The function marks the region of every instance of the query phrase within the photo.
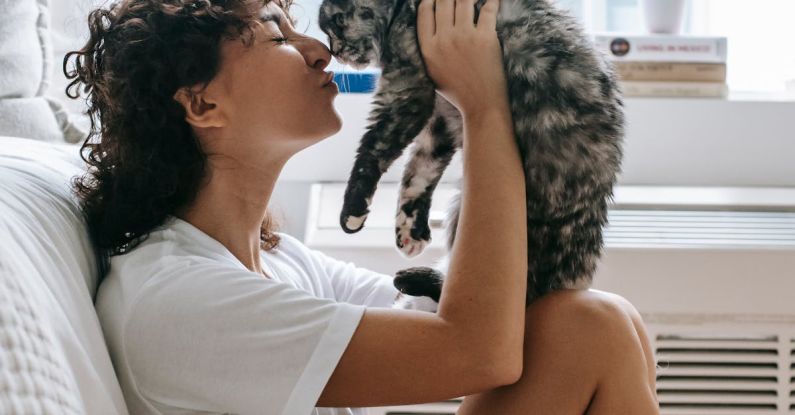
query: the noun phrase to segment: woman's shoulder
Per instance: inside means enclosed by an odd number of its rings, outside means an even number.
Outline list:
[[[222,252],[216,251],[184,241],[162,232],[153,232],[128,252],[110,257],[110,274],[121,272],[132,273],[158,273],[158,271],[165,271],[173,267],[182,268],[222,262],[230,263]]]
[[[132,288],[127,292],[134,292],[156,283],[171,285],[195,282],[199,280],[226,276],[230,274],[251,274],[221,243],[198,231],[172,220],[150,232],[139,244],[125,253],[110,258],[110,265],[106,280],[118,280],[122,285]]]
[[[264,253],[271,255],[280,255],[303,261],[313,260],[316,255],[316,251],[306,245],[297,237],[287,233],[281,232],[274,232],[275,235],[279,237],[279,242],[272,250],[263,250]]]
[[[273,233],[278,236],[280,240],[276,248],[280,248],[285,246],[292,249],[309,249],[300,239],[290,234],[278,231]]]

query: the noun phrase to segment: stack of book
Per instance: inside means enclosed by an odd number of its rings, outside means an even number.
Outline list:
[[[633,97],[714,97],[723,98],[728,95],[728,87],[726,81],[727,38],[723,37],[653,34],[630,34],[604,33],[595,35],[594,40],[596,47],[605,53],[614,63],[624,96]]]

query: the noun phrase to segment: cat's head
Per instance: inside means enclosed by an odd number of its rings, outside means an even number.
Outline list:
[[[319,27],[329,38],[329,45],[332,53],[338,61],[358,69],[377,62],[380,44],[386,25],[389,20],[393,5],[391,1],[379,0],[323,0],[320,9],[318,21]]]

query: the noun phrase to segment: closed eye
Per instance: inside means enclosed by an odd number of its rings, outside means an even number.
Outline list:
[[[338,13],[334,15],[333,20],[336,25],[340,27],[343,27],[345,23],[345,20],[343,15],[341,14],[343,13]]]
[[[368,8],[364,8],[360,14],[360,17],[365,20],[374,18],[374,14],[372,10]]]

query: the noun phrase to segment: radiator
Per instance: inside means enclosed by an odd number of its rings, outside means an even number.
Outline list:
[[[609,207],[609,224],[604,231],[605,247],[593,287],[623,295],[639,309],[648,327],[658,365],[657,384],[662,413],[673,415],[795,414],[795,188],[714,188],[646,186],[616,186],[614,200]],[[364,230],[349,236],[339,229],[338,220],[345,184],[325,183],[312,186],[305,238],[307,245],[341,259],[388,274],[409,266],[431,265],[443,255],[444,234],[440,224],[449,199],[457,190],[448,184],[440,184],[433,201],[431,217],[433,239],[426,252],[411,260],[401,257],[394,245],[394,216],[397,205],[397,184],[382,184],[377,191]],[[461,400],[451,401],[411,406],[371,408],[370,415],[453,414]]]

